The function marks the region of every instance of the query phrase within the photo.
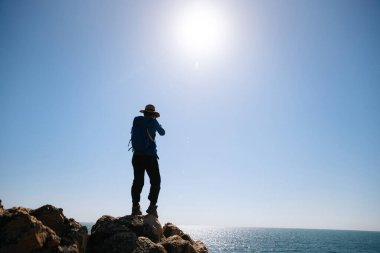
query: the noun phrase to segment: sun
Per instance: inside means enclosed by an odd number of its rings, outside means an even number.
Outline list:
[[[177,13],[177,17],[174,21],[175,25],[175,31],[174,31],[177,44],[183,52],[195,58],[202,58],[217,54],[222,52],[227,42],[227,26],[226,17],[222,10],[213,5],[204,1],[192,2],[185,6]]]

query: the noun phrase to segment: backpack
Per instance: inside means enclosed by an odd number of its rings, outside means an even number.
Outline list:
[[[132,128],[131,133],[131,137],[130,144],[131,142],[132,146],[130,149],[134,152],[138,152],[143,153],[147,152],[151,144],[151,142],[154,142],[154,140],[149,132],[148,127],[147,127],[145,118],[141,116],[142,117],[137,117],[134,119]]]

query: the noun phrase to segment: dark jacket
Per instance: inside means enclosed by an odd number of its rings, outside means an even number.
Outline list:
[[[156,147],[157,147],[155,140],[156,134],[156,132],[160,134],[161,136],[165,135],[165,131],[156,119],[151,118],[142,116],[138,116],[134,118],[133,125],[137,121],[144,121],[144,124],[148,130],[150,134],[150,135],[154,141],[150,143],[149,147],[148,148],[145,152],[139,152],[135,151],[134,154],[139,155],[149,155],[158,157],[157,156],[157,151]]]

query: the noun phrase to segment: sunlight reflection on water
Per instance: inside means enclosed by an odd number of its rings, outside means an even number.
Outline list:
[[[300,229],[285,229],[263,228],[227,228],[215,227],[193,226],[179,226],[184,232],[189,234],[193,239],[203,241],[208,247],[210,252],[234,253],[247,252],[380,252],[380,232],[346,231],[324,230]]]

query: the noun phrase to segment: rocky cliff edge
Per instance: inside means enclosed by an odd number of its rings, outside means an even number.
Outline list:
[[[176,226],[174,224],[168,223],[162,227],[158,219],[151,215],[129,215],[117,218],[107,215],[102,216],[91,229],[91,234],[89,235],[86,227],[72,219],[65,217],[61,208],[57,208],[51,205],[46,205],[36,209],[32,209],[21,207],[16,207],[9,209],[4,209],[0,202],[0,253],[208,253],[208,249],[204,243],[200,241],[195,241]]]

